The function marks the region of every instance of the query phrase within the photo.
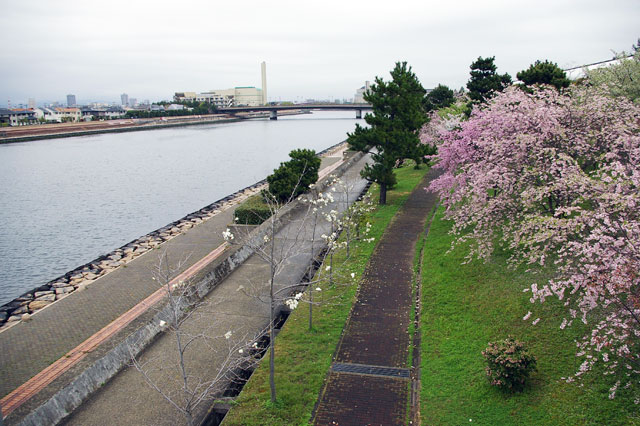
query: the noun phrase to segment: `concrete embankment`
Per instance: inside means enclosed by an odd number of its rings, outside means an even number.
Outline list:
[[[78,347],[87,336],[100,335],[101,327],[121,317],[158,288],[157,283],[151,281],[150,269],[157,263],[158,258],[147,254],[103,276],[94,284],[86,286],[84,291],[76,292],[32,316],[30,321],[22,321],[0,334],[0,349],[3,353],[2,366],[2,395],[11,394],[3,398],[2,405],[6,407],[7,398],[15,393],[10,391],[60,357],[64,358],[77,356],[71,348]],[[8,425],[24,420],[29,424],[37,424],[66,415],[91,392],[98,388],[127,363],[128,357],[122,358],[133,348],[139,350],[159,332],[157,325],[162,315],[155,310],[147,310],[138,315],[98,345],[90,345],[81,350],[83,358],[58,374],[54,379],[35,391],[26,389],[31,396],[13,408],[7,420]],[[222,245],[220,234],[231,221],[232,211],[230,206],[207,220],[191,227],[166,243],[165,249],[172,260],[181,260],[185,252],[193,253],[183,266],[188,269]],[[198,292],[204,294],[242,261],[247,254],[241,247],[225,250],[224,255],[208,264],[192,277],[198,288]]]

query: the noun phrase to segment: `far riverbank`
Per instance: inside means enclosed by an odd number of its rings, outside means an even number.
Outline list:
[[[209,124],[229,123],[252,119],[263,119],[269,117],[269,112],[254,112],[250,113],[239,113],[235,115],[222,114],[170,117],[161,117],[149,119],[123,119],[91,122],[69,123],[50,124],[0,128],[0,144],[24,142],[47,139],[94,135],[98,134],[140,131]],[[279,116],[286,116],[304,114],[310,114],[310,111],[297,110],[279,111]]]

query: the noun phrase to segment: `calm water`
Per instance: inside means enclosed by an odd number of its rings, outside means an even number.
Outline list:
[[[320,151],[345,139],[347,131],[352,131],[356,122],[354,112],[316,112],[310,115],[281,117],[276,121],[262,120],[125,133],[118,133],[0,145],[0,305],[142,235],[146,234],[264,178],[282,161],[287,161],[290,149],[309,148]]]

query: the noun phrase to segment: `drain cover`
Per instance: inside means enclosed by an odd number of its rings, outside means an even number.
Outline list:
[[[397,378],[410,378],[410,370],[405,368],[399,368],[376,366],[358,364],[342,363],[334,363],[330,369],[334,372],[370,375]]]

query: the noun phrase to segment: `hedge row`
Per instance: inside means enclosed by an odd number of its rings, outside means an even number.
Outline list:
[[[258,225],[262,223],[271,216],[271,211],[260,193],[247,199],[246,201],[236,208],[234,216],[234,221],[239,224],[252,225]]]

